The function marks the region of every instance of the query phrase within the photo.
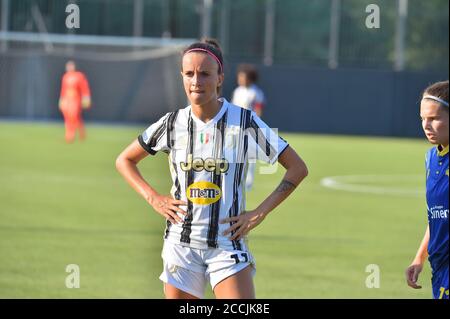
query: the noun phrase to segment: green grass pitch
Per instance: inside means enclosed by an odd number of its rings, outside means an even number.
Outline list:
[[[66,145],[63,138],[64,130],[62,124],[0,122],[0,298],[163,298],[162,285],[158,278],[162,268],[160,253],[163,241],[164,220],[129,187],[115,169],[115,157],[146,127],[87,125],[88,138],[85,142]],[[423,189],[424,155],[430,145],[424,140],[293,134],[282,134],[308,164],[309,176],[293,194],[273,212],[250,234],[249,243],[257,262],[256,289],[258,298],[431,298],[430,270],[427,262],[420,279],[423,289],[414,291],[405,284],[404,271],[414,256],[426,227],[426,207],[424,195],[379,194],[338,190],[326,188],[320,184],[321,179],[330,176],[362,175],[357,185],[407,189]],[[165,154],[144,159],[140,166],[142,173],[158,191],[168,193],[171,184]],[[275,175],[257,175],[253,191],[248,194],[248,207],[253,208],[278,185],[283,173],[281,165]],[[70,289],[65,286],[66,268],[70,263],[80,266],[80,289]],[[366,267],[374,263],[380,268],[380,288],[366,288]],[[411,180],[390,178],[385,181],[364,180],[365,175],[396,176],[417,176]],[[207,298],[213,297],[208,286]]]

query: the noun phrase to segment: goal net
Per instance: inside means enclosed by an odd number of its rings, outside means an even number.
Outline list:
[[[154,121],[167,112],[185,106],[186,100],[180,76],[180,51],[195,40],[188,39],[143,38],[29,33],[18,32],[0,32],[0,117],[36,119],[49,119],[60,118],[58,103],[62,77],[65,71],[65,65],[68,60],[74,60],[78,70],[84,72],[88,79],[92,96],[92,107],[85,115],[87,119],[120,122],[143,122]]]

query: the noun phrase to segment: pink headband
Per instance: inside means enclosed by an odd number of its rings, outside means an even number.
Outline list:
[[[201,51],[206,53],[215,59],[216,61],[219,65],[220,71],[223,72],[223,68],[222,64],[216,55],[214,54],[210,51],[206,49],[200,48],[195,48],[188,50],[185,54],[196,51]]]

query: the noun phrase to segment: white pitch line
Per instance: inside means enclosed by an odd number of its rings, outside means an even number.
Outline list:
[[[411,196],[418,197],[424,195],[424,188],[418,188],[420,187],[413,188],[382,186],[359,184],[362,182],[385,182],[408,181],[416,181],[425,178],[421,175],[347,175],[345,176],[332,176],[321,179],[320,184],[325,187],[333,189],[351,192],[376,194],[383,195],[406,196]]]

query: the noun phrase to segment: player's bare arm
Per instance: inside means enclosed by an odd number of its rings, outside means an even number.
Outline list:
[[[224,235],[230,234],[235,231],[230,238],[231,240],[240,239],[247,234],[251,230],[260,224],[268,214],[289,196],[307,175],[308,171],[305,163],[289,145],[286,150],[281,154],[278,160],[281,165],[287,170],[282,180],[275,190],[254,210],[246,212],[238,216],[227,218],[222,220],[221,223],[235,222],[232,226],[225,230]]]
[[[428,225],[423,239],[420,245],[416,255],[413,261],[410,266],[406,269],[405,273],[407,285],[415,289],[419,289],[423,287],[417,284],[418,278],[423,268],[423,266],[428,256],[428,253],[427,249],[429,241],[430,236],[429,231],[429,227]]]
[[[136,165],[149,154],[142,147],[136,139],[120,154],[116,160],[116,168],[134,190],[140,194],[153,208],[159,214],[172,223],[181,222],[183,221],[177,214],[177,212],[183,215],[187,215],[185,211],[178,206],[181,205],[186,205],[186,202],[174,199],[171,196],[161,195],[145,181]]]

